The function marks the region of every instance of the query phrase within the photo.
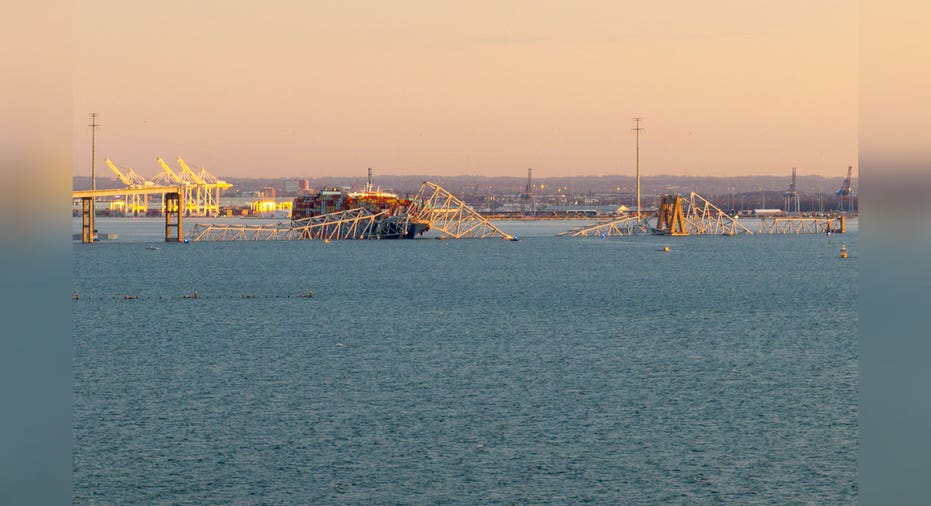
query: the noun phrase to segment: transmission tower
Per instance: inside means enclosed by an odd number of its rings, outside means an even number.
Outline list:
[[[797,169],[793,166],[792,171],[792,176],[790,185],[784,195],[785,197],[785,203],[784,208],[787,214],[796,213],[800,213],[800,200],[796,182]],[[794,212],[793,209],[793,204],[794,206]]]
[[[532,180],[532,168],[528,168],[527,182],[525,187],[524,192],[521,196],[521,201],[522,203],[521,208],[521,213],[524,214],[524,204],[529,202],[530,206],[531,215],[534,215],[533,194],[532,189],[533,185]]]
[[[641,203],[640,165],[639,144],[640,131],[645,130],[640,127],[641,118],[639,117],[634,118],[635,126],[632,130],[636,132],[636,182],[637,204],[637,218],[640,219],[642,210]]]

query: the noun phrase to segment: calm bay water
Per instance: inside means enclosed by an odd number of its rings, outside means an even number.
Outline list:
[[[79,504],[609,503],[855,503],[857,498],[857,235],[582,239],[552,237],[572,222],[501,223],[523,240],[286,242],[163,244],[160,220],[98,220],[101,232],[120,232],[121,240],[74,246],[74,369],[74,495]],[[842,241],[852,250],[848,260],[838,258]],[[312,287],[312,299],[297,297]]]

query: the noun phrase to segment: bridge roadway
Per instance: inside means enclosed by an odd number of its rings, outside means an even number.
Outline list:
[[[148,186],[150,187],[134,188],[111,189],[97,190],[81,190],[72,192],[72,198],[75,199],[130,195],[158,194],[177,193],[181,192],[181,186]]]
[[[465,203],[437,184],[425,180],[410,207],[403,215],[389,216],[385,212],[372,213],[360,208],[315,217],[309,220],[295,220],[286,225],[265,226],[208,224],[195,226],[191,241],[220,240],[373,239],[389,236],[406,236],[412,223],[424,225],[452,239],[483,238],[501,238],[514,241],[514,237],[500,229]],[[181,210],[185,198],[182,186],[148,187],[73,192],[73,198],[82,200],[82,242],[93,242],[93,199],[97,197],[165,193],[166,241],[182,241]]]
[[[181,241],[183,233],[182,224],[183,194],[181,186],[147,186],[149,187],[98,190],[88,190],[72,191],[73,200],[81,199],[82,207],[82,243],[93,243],[95,234],[94,219],[95,215],[94,208],[94,200],[98,197],[155,194],[162,194],[165,201],[165,242]]]

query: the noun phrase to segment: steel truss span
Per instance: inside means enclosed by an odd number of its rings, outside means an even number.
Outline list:
[[[817,218],[811,217],[775,217],[771,218],[762,218],[756,234],[811,234],[844,233],[846,227],[842,217]]]
[[[562,232],[557,235],[573,237],[598,236],[604,237],[615,236],[624,236],[647,232],[646,222],[656,217],[656,227],[649,227],[649,234],[682,236],[691,235],[736,235],[740,234],[753,235],[753,231],[697,193],[691,192],[687,200],[679,195],[666,195],[661,198],[660,213],[651,215],[642,222],[633,217],[585,226]],[[846,233],[845,217],[841,216],[823,218],[790,216],[785,217],[761,218],[756,234],[803,234]]]
[[[700,195],[692,192],[687,200],[679,195],[662,197],[659,213],[654,213],[640,220],[635,217],[628,217],[613,221],[584,226],[560,233],[559,236],[580,237],[593,236],[608,237],[646,234],[683,236],[690,235],[718,234],[722,235],[754,234],[735,219]],[[648,225],[655,218],[655,225]]]
[[[646,233],[649,229],[645,226],[635,217],[630,217],[598,224],[584,226],[561,232],[557,235],[562,236],[576,237],[597,236],[603,237],[624,236]]]
[[[409,213],[412,221],[430,224],[430,228],[441,232],[446,236],[457,239],[468,238],[500,238],[512,241],[513,237],[500,229],[465,203],[437,184],[428,181],[423,183]]]
[[[262,225],[196,224],[188,238],[192,241],[281,240],[352,240],[412,237],[414,231],[437,230],[445,236],[456,239],[497,237],[512,240],[512,236],[504,232],[463,202],[435,183],[424,182],[408,210],[390,217],[387,211],[373,213],[363,208],[359,208],[274,224]]]
[[[193,241],[280,240],[332,240],[365,239],[370,238],[375,228],[375,222],[385,214],[385,212],[374,214],[362,208],[355,209],[287,222],[265,225],[196,224],[190,238]]]
[[[684,213],[687,235],[701,235],[706,234],[721,235],[754,234],[751,230],[744,226],[734,217],[729,215],[706,199],[692,191],[688,203],[688,210]]]

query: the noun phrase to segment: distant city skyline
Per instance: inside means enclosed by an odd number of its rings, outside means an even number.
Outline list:
[[[858,132],[858,11],[856,3],[828,0],[668,2],[469,2],[265,2],[260,10],[248,2],[184,2],[172,0],[147,5],[98,0],[74,6],[73,175],[91,175],[89,112],[98,112],[97,176],[110,176],[104,158],[148,176],[158,172],[157,156],[171,161],[180,154],[190,163],[227,177],[353,177],[371,167],[380,175],[427,175],[525,176],[529,166],[539,178],[634,174],[635,167],[633,117],[642,117],[641,170],[643,175],[779,176],[797,166],[799,173],[836,177],[852,164],[857,177]]]

